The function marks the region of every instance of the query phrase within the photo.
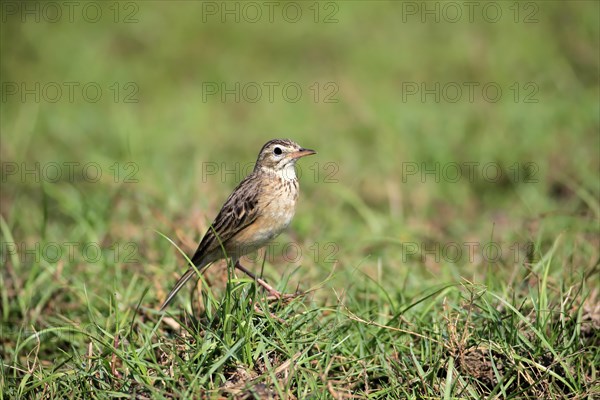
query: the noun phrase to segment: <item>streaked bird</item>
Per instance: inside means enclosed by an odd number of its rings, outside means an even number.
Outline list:
[[[299,192],[299,184],[295,169],[296,160],[317,153],[313,150],[307,149],[288,139],[274,139],[266,143],[260,151],[253,172],[240,182],[225,202],[217,216],[203,237],[191,260],[196,268],[191,267],[182,275],[168,295],[161,307],[161,311],[165,309],[179,291],[196,272],[202,273],[213,262],[228,256],[236,267],[256,279],[257,278],[239,263],[239,259],[245,255],[259,249],[276,237],[288,226],[294,216]],[[279,296],[278,292],[261,280],[256,280],[273,295]]]

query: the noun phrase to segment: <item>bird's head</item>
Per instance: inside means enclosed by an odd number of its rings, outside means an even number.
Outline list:
[[[280,174],[284,174],[288,172],[294,175],[287,178],[295,178],[294,166],[296,162],[299,158],[315,154],[317,153],[313,150],[303,148],[295,142],[288,139],[273,139],[266,143],[262,148],[260,152],[256,163],[255,170],[260,169]]]

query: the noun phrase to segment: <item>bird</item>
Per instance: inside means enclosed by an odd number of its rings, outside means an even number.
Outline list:
[[[253,171],[241,181],[229,196],[203,237],[190,260],[195,267],[190,266],[186,272],[181,276],[167,296],[159,311],[163,311],[182,288],[197,272],[201,274],[215,261],[228,257],[234,266],[250,276],[274,296],[279,297],[280,293],[258,278],[238,262],[241,257],[261,248],[281,233],[290,223],[294,216],[299,192],[299,183],[295,168],[295,164],[300,158],[316,154],[314,150],[304,148],[292,140],[286,139],[273,139],[264,144],[259,153]]]

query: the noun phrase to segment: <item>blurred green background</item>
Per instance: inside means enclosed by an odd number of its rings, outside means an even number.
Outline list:
[[[599,3],[590,1],[554,2],[480,2],[473,9],[463,3],[413,2],[250,2],[151,1],[114,3],[2,2],[1,76],[2,84],[1,131],[3,240],[33,248],[35,243],[99,243],[103,251],[119,248],[123,254],[91,264],[76,250],[74,260],[63,255],[57,277],[41,277],[37,285],[56,284],[51,300],[55,311],[76,315],[84,286],[92,301],[105,302],[111,293],[121,293],[120,301],[135,304],[145,286],[151,290],[147,303],[156,304],[182,269],[182,258],[154,229],[167,235],[190,253],[231,189],[241,180],[263,144],[273,137],[289,137],[319,154],[300,162],[302,193],[295,221],[279,242],[295,241],[304,250],[301,267],[291,280],[306,288],[321,282],[335,266],[337,273],[330,285],[344,288],[362,272],[390,278],[382,284],[418,292],[432,283],[492,279],[504,268],[516,266],[512,248],[535,243],[541,255],[561,234],[568,245],[562,248],[573,264],[587,264],[598,255],[599,181]],[[504,253],[491,264],[479,254],[450,261],[434,255],[447,245],[498,242]],[[35,297],[36,285],[27,286],[30,293],[18,295],[24,276],[5,274],[8,300],[18,299],[25,310],[29,296]],[[75,161],[75,178],[68,177],[65,168],[56,183],[45,166]],[[280,255],[267,265],[272,276],[290,273],[290,262]],[[102,171],[101,179],[92,182],[81,167],[91,162]],[[482,167],[490,163],[501,168],[502,177],[486,180]],[[454,170],[443,170],[453,163],[464,166],[460,180],[453,181]],[[134,262],[122,261],[129,243],[135,244]],[[466,176],[465,163],[477,163],[474,180]],[[518,254],[519,262],[536,259],[531,251]],[[419,245],[418,254],[407,254],[406,243]],[[22,175],[38,161],[42,172]],[[566,268],[566,258],[557,257],[555,269]],[[420,173],[437,166],[438,175]],[[215,164],[218,173],[206,174]],[[422,252],[433,247],[433,257]]]
[[[251,386],[285,374],[277,390],[298,397],[335,395],[334,384],[359,396],[470,397],[556,398],[597,391],[598,275],[600,240],[600,38],[600,2],[429,2],[373,1],[239,2],[161,1],[119,2],[0,2],[0,235],[0,382],[11,396],[89,396],[91,392],[162,398],[199,396],[210,388],[215,398],[240,376]],[[266,257],[264,276],[281,291],[319,289],[287,306],[271,305],[275,316],[259,311],[250,282],[235,281],[235,296],[228,288],[222,262],[205,274],[217,304],[188,285],[165,314],[156,311],[185,266],[185,259],[161,233],[190,255],[231,190],[248,173],[263,143],[277,137],[287,137],[319,153],[298,162],[302,191],[295,219]],[[488,367],[489,387],[480,386],[483,363],[464,363],[468,355],[479,354]],[[453,364],[470,383],[469,394],[451,380]],[[262,259],[252,256],[247,266],[260,271]]]

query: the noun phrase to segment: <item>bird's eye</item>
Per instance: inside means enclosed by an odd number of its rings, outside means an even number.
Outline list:
[[[281,155],[282,153],[282,149],[279,147],[275,147],[273,151],[275,155]]]

